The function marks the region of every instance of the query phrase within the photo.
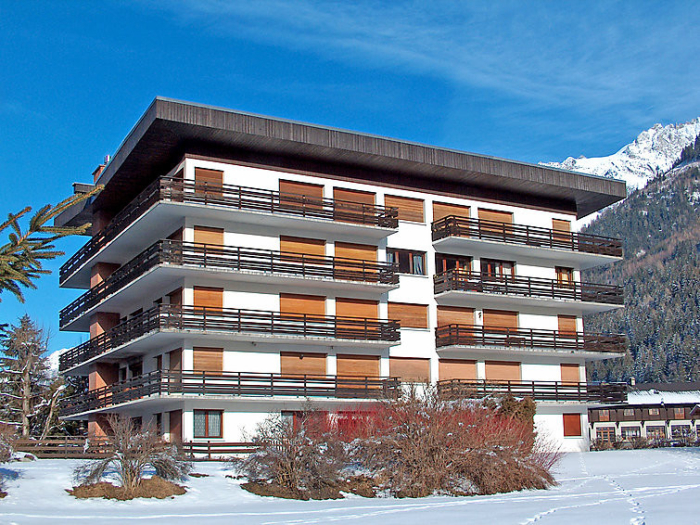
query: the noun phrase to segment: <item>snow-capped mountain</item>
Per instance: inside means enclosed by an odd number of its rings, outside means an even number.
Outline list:
[[[658,124],[643,132],[631,143],[625,146],[616,153],[606,157],[592,158],[580,157],[576,159],[570,157],[560,163],[556,162],[540,163],[544,165],[624,180],[630,190],[642,187],[654,176],[658,173],[668,171],[680,156],[683,149],[692,142],[700,132],[700,117],[683,124],[673,124],[665,126]]]

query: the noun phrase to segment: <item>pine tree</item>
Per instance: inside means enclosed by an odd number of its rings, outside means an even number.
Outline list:
[[[0,357],[0,416],[0,423],[20,429],[23,437],[28,437],[33,434],[44,434],[39,427],[41,422],[40,414],[50,411],[54,396],[50,395],[51,381],[48,372],[48,362],[44,355],[47,351],[48,338],[45,333],[27,314],[19,318],[19,324],[3,329],[0,341],[4,356]]]
[[[0,233],[10,228],[9,242],[0,247],[0,295],[4,291],[9,291],[15,295],[20,302],[24,302],[22,288],[36,288],[33,281],[50,271],[43,268],[43,262],[63,255],[65,253],[55,249],[54,242],[61,238],[72,235],[80,235],[86,232],[90,225],[61,227],[49,226],[48,223],[68,208],[92,197],[103,188],[99,186],[89,192],[74,195],[62,201],[55,206],[46,205],[30,218],[27,231],[23,232],[18,221],[31,212],[31,207],[27,207],[15,214],[10,213],[7,220],[0,224]]]

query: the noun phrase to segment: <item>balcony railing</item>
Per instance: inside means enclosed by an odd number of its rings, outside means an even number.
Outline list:
[[[626,384],[622,383],[602,383],[604,384],[533,381],[478,381],[462,379],[440,380],[437,384],[438,393],[441,397],[449,399],[478,399],[491,396],[511,395],[515,397],[529,397],[536,401],[568,401],[602,403],[623,403],[626,399]]]
[[[398,268],[389,263],[371,262],[340,258],[284,253],[274,251],[190,243],[172,240],[160,240],[117,270],[108,278],[86,292],[60,312],[60,327],[64,326],[157,265],[165,264],[178,265],[190,268],[235,271],[253,271],[307,278],[350,281],[366,283],[387,284],[395,284],[399,283]]]
[[[261,334],[273,337],[302,337],[325,338],[332,340],[350,340],[393,343],[400,340],[399,324],[395,321],[383,321],[361,318],[280,313],[267,311],[207,308],[169,305],[159,305],[133,317],[109,330],[62,354],[59,360],[59,369],[64,371],[149,333],[167,330],[212,331],[236,334]]]
[[[454,216],[448,216],[432,223],[432,237],[433,241],[449,237],[460,237],[536,247],[551,248],[586,253],[618,257],[622,257],[622,243],[620,239],[577,233],[573,233],[545,228],[514,224],[506,224],[492,221]]]
[[[398,210],[394,208],[330,199],[322,199],[306,197],[302,195],[231,185],[216,185],[169,177],[162,177],[152,183],[119,213],[111,221],[106,227],[94,236],[62,266],[58,275],[62,283],[81,266],[154,204],[161,201],[197,204],[231,209],[360,224],[386,228],[398,228]]]
[[[495,328],[487,328],[475,325],[450,324],[436,328],[436,346],[440,348],[450,346],[470,346],[541,350],[598,352],[620,354],[626,351],[627,342],[625,335],[615,334],[611,335],[595,333],[577,332],[569,332],[550,330]]]
[[[350,377],[245,373],[223,372],[176,372],[159,370],[84,393],[68,397],[64,400],[61,411],[61,416],[69,416],[89,411],[107,408],[152,396],[176,394],[208,395],[246,397],[263,397],[286,396],[305,398],[312,397],[326,397],[348,399],[381,399],[398,395],[400,383],[397,378]]]
[[[503,275],[495,275],[459,270],[451,270],[434,276],[434,293],[438,294],[449,291],[459,291],[509,295],[555,299],[565,299],[578,301],[622,305],[624,301],[623,290],[620,286],[583,283],[571,281]]]

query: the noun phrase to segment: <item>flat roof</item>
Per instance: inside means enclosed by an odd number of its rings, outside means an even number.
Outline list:
[[[157,176],[165,174],[187,154],[204,156],[299,171],[313,175],[328,175],[343,179],[500,201],[569,211],[581,218],[626,197],[625,182],[538,165],[508,160],[345,130],[241,112],[228,109],[157,97],[122,143],[97,182],[106,188],[94,201],[94,207],[118,208],[124,205]]]

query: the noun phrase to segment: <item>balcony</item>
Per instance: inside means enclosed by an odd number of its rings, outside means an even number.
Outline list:
[[[334,346],[348,346],[374,348],[384,348],[398,344],[400,339],[399,326],[396,321],[382,321],[360,318],[295,314],[282,314],[278,312],[250,310],[204,308],[170,305],[159,305],[132,318],[60,355],[59,366],[60,372],[86,373],[77,369],[109,351],[110,357],[136,355],[151,348],[157,343],[169,343],[181,340],[184,333],[195,344],[238,341]]]
[[[538,307],[550,307],[557,308],[558,312],[578,314],[604,311],[623,306],[624,300],[623,290],[621,286],[593,284],[553,279],[487,274],[462,270],[450,270],[434,276],[434,293],[439,304],[452,306],[473,305],[496,308],[514,304]]]
[[[589,358],[607,358],[612,355],[623,355],[626,351],[627,345],[626,336],[617,334],[612,335],[582,332],[564,332],[552,330],[494,328],[472,325],[450,324],[436,328],[436,344],[438,351],[473,349],[481,350],[486,357],[497,354],[517,354],[524,351],[544,355],[560,355],[564,353],[582,354]]]
[[[311,287],[326,289],[351,289],[384,292],[397,287],[399,280],[397,269],[391,263],[371,262],[340,258],[283,253],[275,251],[217,246],[162,239],[114,272],[111,276],[86,292],[60,312],[60,326],[62,330],[87,330],[89,326],[85,314],[99,309],[116,310],[129,306],[136,299],[163,289],[175,279],[206,272],[222,281],[242,281],[266,284]],[[159,272],[150,272],[157,267],[163,267]]]
[[[107,409],[128,403],[174,395],[180,398],[184,396],[199,397],[203,395],[231,398],[251,397],[262,398],[332,398],[342,400],[375,400],[398,396],[400,383],[397,378],[343,377],[333,376],[284,376],[280,374],[267,374],[220,372],[176,372],[159,370],[84,393],[68,397],[63,402],[60,413],[61,417],[69,417],[88,412]]]
[[[567,232],[545,228],[503,223],[455,216],[449,216],[432,223],[432,238],[436,249],[450,253],[469,255],[477,253],[483,257],[506,258],[514,256],[522,256],[551,261],[559,261],[568,264],[577,264],[580,270],[617,261],[622,257],[622,240],[606,237]]]
[[[112,220],[104,229],[94,236],[61,267],[58,278],[62,286],[80,287],[89,282],[89,271],[84,267],[89,260],[115,262],[122,262],[117,258],[126,253],[139,253],[131,251],[139,244],[122,239],[122,234],[128,228],[134,230],[133,236],[154,235],[161,238],[170,235],[173,223],[178,223],[184,215],[196,218],[221,220],[228,218],[240,222],[336,233],[342,235],[364,236],[374,239],[380,239],[394,232],[398,226],[398,210],[394,208],[328,199],[314,199],[299,195],[232,185],[219,186],[171,177],[162,177],[150,185],[119,213]],[[117,244],[116,249],[109,255],[102,253],[107,246]],[[189,208],[186,213],[182,211],[183,204]]]
[[[515,397],[529,397],[537,401],[600,403],[622,403],[626,401],[626,383],[606,383],[602,384],[532,381],[504,381],[498,382],[476,381],[463,379],[439,380],[437,384],[438,395],[447,399],[480,399],[488,396],[511,395]]]

